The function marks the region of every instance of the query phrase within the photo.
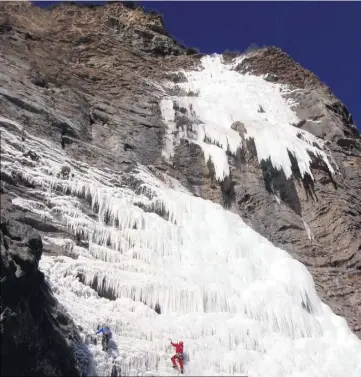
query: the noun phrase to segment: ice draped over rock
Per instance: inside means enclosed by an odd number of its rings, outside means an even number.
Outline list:
[[[110,375],[113,363],[120,368],[122,375],[169,375],[179,373],[171,369],[169,339],[184,341],[187,358],[185,375],[246,375],[252,377],[274,376],[355,377],[360,375],[361,345],[359,339],[351,332],[344,319],[335,315],[317,296],[311,275],[304,266],[246,225],[240,217],[211,202],[193,196],[175,180],[158,178],[146,167],[139,165],[132,174],[97,169],[79,161],[70,160],[60,146],[31,135],[26,135],[26,147],[36,153],[37,161],[24,156],[20,125],[1,117],[1,172],[8,176],[16,175],[33,185],[29,190],[33,199],[14,198],[13,203],[20,208],[37,213],[46,221],[58,224],[73,236],[77,235],[79,242],[57,235],[44,237],[44,243],[63,247],[64,255],[44,255],[39,265],[49,278],[54,292],[81,329],[84,337],[92,335],[97,326],[107,324],[114,334],[109,355],[101,351],[100,345],[88,344],[94,359],[94,371],[99,375]],[[62,177],[63,166],[69,166],[69,177]]]
[[[228,158],[226,152],[235,155],[238,148],[243,148],[241,134],[231,126],[236,122],[242,122],[245,131],[243,136],[245,140],[252,138],[255,144],[259,162],[269,160],[276,169],[283,170],[287,179],[292,175],[292,163],[289,154],[293,156],[297,162],[301,177],[307,173],[312,179],[312,173],[310,169],[311,158],[310,153],[323,160],[331,174],[335,173],[323,141],[306,131],[295,127],[300,121],[291,108],[297,103],[286,96],[292,91],[287,86],[267,81],[262,77],[237,72],[236,68],[245,57],[238,57],[228,64],[224,63],[222,56],[216,55],[206,56],[201,59],[202,66],[199,70],[191,71],[180,71],[185,78],[184,82],[177,83],[167,82],[165,86],[174,93],[180,93],[167,96],[161,101],[161,107],[163,118],[168,127],[163,155],[169,158],[173,157],[175,144],[181,139],[187,139],[197,144],[202,148],[206,161],[210,160],[214,164],[216,179],[222,180],[229,175]],[[174,108],[183,108],[187,115],[187,122],[181,119],[177,124]],[[187,124],[189,132],[184,132]]]

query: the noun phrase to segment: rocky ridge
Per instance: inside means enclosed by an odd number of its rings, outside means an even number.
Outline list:
[[[27,146],[27,139],[39,138],[62,149],[68,160],[86,163],[98,169],[111,169],[126,175],[139,163],[150,167],[159,176],[166,174],[177,179],[195,195],[212,200],[241,215],[248,224],[306,265],[312,274],[321,298],[338,314],[344,316],[355,333],[361,336],[361,263],[361,242],[359,238],[361,223],[361,207],[358,199],[361,194],[361,144],[359,135],[346,108],[318,79],[277,48],[265,48],[249,53],[237,70],[265,76],[266,80],[288,84],[293,89],[290,94],[298,103],[295,110],[301,120],[295,127],[302,128],[325,140],[337,168],[337,175],[333,175],[315,158],[311,168],[315,181],[300,177],[295,168],[293,179],[289,179],[266,163],[259,165],[254,144],[248,140],[245,148],[229,158],[232,173],[225,181],[217,182],[214,178],[212,164],[205,162],[202,151],[198,145],[181,139],[170,164],[161,155],[166,129],[159,107],[159,100],[167,95],[161,87],[163,79],[178,82],[184,79],[176,70],[198,68],[201,55],[182,46],[169,36],[159,15],[117,3],[99,7],[92,7],[64,4],[49,10],[40,9],[27,3],[0,3],[0,58],[3,69],[0,73],[0,122],[2,130],[7,130],[23,140],[21,164],[38,165],[38,158]],[[3,221],[16,221],[35,228],[42,237],[69,238],[78,244],[84,242],[60,222],[46,221],[32,209],[12,204]],[[16,165],[7,164],[7,168],[1,170],[2,196],[12,199],[19,197],[46,205],[39,184],[19,175]],[[46,243],[44,253],[65,253],[64,249],[53,243]],[[189,115],[175,108],[181,122],[187,123]],[[58,171],[66,179],[78,170]],[[12,126],[6,119],[14,121],[22,126],[22,130]],[[310,229],[311,235],[306,233],[304,220]],[[242,125],[233,125],[242,134]],[[275,192],[280,196],[280,204],[275,198]]]

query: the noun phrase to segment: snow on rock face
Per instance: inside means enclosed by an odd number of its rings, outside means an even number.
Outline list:
[[[334,172],[323,149],[323,142],[308,132],[292,126],[300,121],[291,109],[295,104],[293,100],[284,98],[291,91],[283,85],[268,82],[261,77],[238,73],[234,69],[243,58],[238,58],[231,64],[224,64],[220,55],[202,57],[203,69],[195,71],[182,71],[188,81],[182,83],[166,83],[165,86],[171,89],[178,88],[189,95],[181,96],[174,95],[161,101],[161,109],[165,123],[169,126],[164,154],[171,157],[176,139],[171,137],[177,130],[174,120],[175,114],[173,108],[173,103],[188,110],[192,115],[192,136],[177,136],[190,139],[202,147],[206,161],[211,160],[215,168],[216,179],[223,180],[229,173],[229,168],[226,152],[236,153],[237,149],[242,147],[242,140],[240,135],[230,127],[236,121],[242,122],[246,128],[245,139],[253,138],[255,143],[259,162],[270,159],[274,167],[283,171],[288,179],[292,174],[289,152],[293,154],[297,161],[302,177],[306,172],[313,178],[310,168],[311,157],[308,152],[320,157],[326,164],[330,172]]]
[[[17,206],[33,210],[45,218],[60,222],[72,232],[88,242],[88,246],[71,245],[71,239],[56,240],[57,245],[64,243],[64,250],[71,247],[71,256],[43,256],[39,266],[49,278],[56,297],[65,306],[76,323],[81,326],[83,337],[94,336],[97,325],[109,325],[114,335],[107,355],[99,345],[88,344],[94,360],[93,370],[96,375],[110,375],[113,363],[119,367],[122,375],[177,375],[171,368],[170,357],[173,353],[168,339],[183,340],[189,361],[185,364],[185,375],[246,375],[252,377],[276,376],[309,377],[356,377],[360,376],[361,343],[348,327],[344,319],[335,315],[317,296],[312,278],[306,268],[284,251],[276,247],[249,227],[236,215],[209,201],[194,197],[185,190],[171,188],[140,165],[133,175],[140,184],[133,190],[128,187],[119,172],[98,170],[78,161],[69,161],[66,154],[57,146],[28,134],[26,147],[38,154],[39,160],[32,164],[22,157],[19,125],[5,120],[8,127],[1,130],[2,170],[4,174],[18,174],[33,184],[38,198],[42,192],[45,199],[41,207],[35,200],[15,199]],[[55,174],[64,165],[71,166],[69,178],[63,179]],[[97,217],[85,213],[84,197],[88,202]],[[50,236],[44,241],[52,242]]]

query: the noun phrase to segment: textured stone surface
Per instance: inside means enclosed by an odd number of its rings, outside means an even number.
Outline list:
[[[67,376],[79,376],[87,372],[88,365],[90,361],[89,356],[82,346],[77,329],[62,307],[55,300],[43,274],[38,269],[38,264],[42,251],[42,239],[30,226],[7,218],[6,211],[2,211],[0,227],[1,271],[0,325],[1,339],[1,375],[8,376],[62,375]],[[72,347],[76,347],[82,356],[80,361],[76,358]]]
[[[221,184],[214,181],[212,165],[205,162],[199,146],[182,142],[176,147],[173,161],[166,163],[161,154],[166,130],[161,118],[159,101],[164,93],[152,84],[166,78],[179,83],[185,78],[171,72],[180,68],[189,69],[199,66],[200,54],[188,55],[189,51],[169,37],[158,15],[130,9],[117,4],[91,8],[65,4],[50,11],[36,8],[24,3],[9,5],[0,3],[0,115],[16,121],[24,126],[23,154],[29,153],[26,144],[26,132],[64,145],[64,154],[79,161],[85,161],[100,168],[110,168],[122,172],[133,168],[137,162],[149,165],[176,178],[196,195],[222,204],[229,210],[240,214],[244,220],[256,230],[306,264],[314,277],[319,295],[336,313],[345,317],[353,330],[360,336],[361,300],[360,240],[361,228],[361,150],[360,139],[350,115],[337,98],[311,73],[304,69],[279,49],[267,48],[250,53],[237,70],[243,72],[247,70],[257,75],[268,74],[265,79],[291,85],[290,95],[299,103],[294,109],[302,121],[294,127],[301,127],[326,140],[338,171],[334,177],[316,160],[311,167],[316,182],[300,178],[296,168],[293,178],[288,180],[265,162],[259,166],[253,141],[247,141],[247,147],[235,157],[229,157],[231,176]],[[12,218],[35,227],[41,234],[72,238],[70,232],[56,224],[44,224],[35,214],[11,207]],[[30,190],[31,184],[20,180],[14,172],[14,176],[1,176],[3,190],[11,197],[35,198],[37,194]],[[302,219],[307,223],[312,233],[310,240]],[[57,254],[63,252],[53,247],[45,251]],[[235,128],[242,134],[242,126],[235,124]],[[10,205],[8,200],[1,198],[3,205]]]

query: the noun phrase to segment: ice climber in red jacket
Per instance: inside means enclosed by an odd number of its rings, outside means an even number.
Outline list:
[[[176,354],[175,355],[171,357],[172,365],[173,363],[173,368],[177,368],[176,361],[177,359],[179,364],[181,373],[183,374],[183,341],[179,341],[179,343],[173,343],[171,340],[171,344],[174,348],[175,347]]]

